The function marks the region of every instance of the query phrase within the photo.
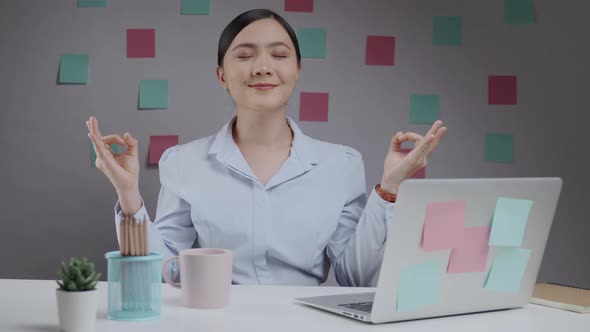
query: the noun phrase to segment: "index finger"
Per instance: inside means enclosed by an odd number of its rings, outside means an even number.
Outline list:
[[[101,137],[103,136],[99,128],[98,121],[95,117],[91,116],[90,119],[90,129],[92,133],[99,137]]]
[[[91,140],[97,156],[103,159],[107,160],[109,155],[110,156],[112,155],[111,154],[107,147],[107,146],[98,136],[97,138],[95,134],[89,132],[88,136]]]

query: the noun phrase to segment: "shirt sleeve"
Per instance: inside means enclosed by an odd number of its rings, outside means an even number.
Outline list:
[[[384,200],[372,189],[367,200],[366,190],[364,164],[359,152],[351,148],[346,148],[346,154],[348,162],[346,166],[346,179],[349,183],[346,202],[341,214],[339,222],[335,232],[327,245],[327,254],[331,262],[337,282],[342,286],[355,286],[370,287],[376,285],[380,267],[382,262],[389,223],[391,219],[391,213],[395,203],[391,203]]]
[[[142,207],[134,216],[136,220],[141,221],[145,220],[148,224],[149,250],[155,252],[162,256],[162,264],[168,257],[178,256],[179,251],[183,249],[192,248],[197,236],[190,214],[190,204],[183,199],[182,189],[178,164],[178,147],[173,147],[166,150],[163,154],[159,164],[161,188],[159,193],[155,220],[152,223],[142,199]],[[120,207],[120,202],[115,203],[115,219],[117,238],[120,239],[120,223],[124,216]],[[168,272],[173,281],[179,282],[179,271],[176,263],[171,263]]]

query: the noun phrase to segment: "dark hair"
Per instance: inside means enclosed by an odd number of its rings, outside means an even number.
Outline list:
[[[224,29],[219,39],[218,48],[218,66],[222,66],[224,57],[230,45],[238,34],[240,32],[248,25],[256,21],[263,19],[271,18],[277,21],[287,32],[295,48],[297,57],[297,62],[300,63],[301,57],[298,41],[295,33],[286,20],[276,13],[268,9],[254,9],[242,13],[232,20]]]

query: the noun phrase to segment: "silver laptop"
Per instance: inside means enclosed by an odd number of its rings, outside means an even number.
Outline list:
[[[489,178],[485,179],[408,179],[400,185],[397,202],[393,208],[384,255],[375,292],[314,297],[298,298],[294,301],[354,319],[374,323],[382,323],[522,307],[528,302],[532,294],[562,186],[562,178]],[[500,222],[493,218],[499,198],[532,202],[528,211],[528,217],[519,245],[512,244],[508,246],[489,245],[487,257],[484,249],[480,255],[480,267],[485,266],[482,272],[449,273],[449,260],[459,258],[452,255],[452,249],[429,251],[424,249],[422,236],[425,225],[426,209],[432,203],[464,201],[465,227],[491,226],[495,244],[501,236]],[[439,282],[435,298],[431,285],[421,289],[428,290],[430,295],[422,294],[422,305],[418,297],[411,298],[411,289],[420,289],[413,285],[408,285],[407,270],[433,260],[441,262],[435,270]],[[512,253],[522,249],[528,251],[528,259],[521,266],[520,277],[515,285],[514,274],[505,274],[511,269],[505,259],[507,253]],[[504,235],[509,237],[517,232],[508,232],[504,229]],[[490,271],[496,261],[496,266],[492,278]],[[400,288],[401,280],[405,280],[404,289]],[[513,288],[509,285],[511,278]]]

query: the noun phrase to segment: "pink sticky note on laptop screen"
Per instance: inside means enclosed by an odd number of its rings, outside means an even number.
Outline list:
[[[161,157],[165,150],[171,147],[179,144],[179,135],[161,135],[159,136],[150,136],[149,153],[149,165],[157,165]]]
[[[452,249],[449,261],[447,272],[452,273],[479,272],[485,272],[489,250],[490,226],[483,226],[481,227],[469,227],[464,229],[464,244],[462,248],[456,248]]]
[[[441,250],[457,248],[463,247],[464,243],[464,230],[466,210],[466,200],[452,200],[454,201],[433,202],[429,203],[426,208],[425,219],[422,240],[422,249],[427,252]]]

